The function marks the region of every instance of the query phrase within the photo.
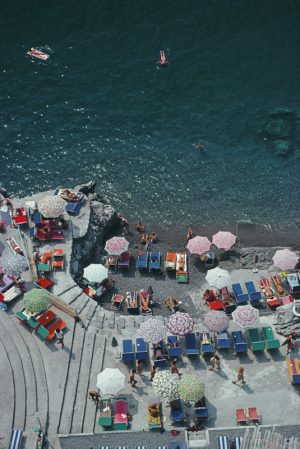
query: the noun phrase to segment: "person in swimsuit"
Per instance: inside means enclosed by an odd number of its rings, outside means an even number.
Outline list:
[[[157,62],[161,65],[159,66],[167,66],[168,64],[168,60],[167,62],[166,56],[164,50],[161,50],[160,53],[160,60]]]

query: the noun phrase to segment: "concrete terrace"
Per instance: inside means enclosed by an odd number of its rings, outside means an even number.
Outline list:
[[[19,428],[25,431],[25,447],[33,446],[37,434],[33,430],[40,420],[43,429],[48,429],[49,444],[55,448],[69,449],[78,447],[127,445],[131,449],[140,444],[148,445],[148,449],[167,443],[173,438],[169,432],[174,428],[180,430],[179,439],[184,435],[184,426],[173,426],[170,420],[168,404],[162,403],[165,433],[147,432],[147,398],[154,392],[148,378],[153,355],[150,349],[150,362],[144,366],[144,375],[134,390],[128,383],[122,393],[127,399],[132,420],[128,431],[124,434],[114,431],[104,431],[98,424],[98,411],[92,401],[88,399],[88,390],[95,389],[97,374],[105,367],[118,367],[127,377],[131,366],[121,362],[122,339],[127,338],[135,339],[138,334],[139,325],[146,318],[115,312],[109,307],[111,292],[98,303],[86,296],[70,276],[69,269],[73,237],[83,236],[88,227],[90,206],[87,199],[79,217],[71,218],[72,224],[67,232],[63,243],[42,245],[41,252],[57,246],[63,248],[66,254],[65,271],[53,273],[55,284],[53,291],[65,302],[78,311],[82,318],[81,324],[52,306],[53,311],[66,321],[68,328],[65,334],[65,346],[63,350],[54,342],[44,342],[26,325],[20,324],[14,314],[23,307],[21,298],[14,302],[7,313],[0,313],[0,395],[1,399],[0,418],[0,449],[8,447],[11,428]],[[199,375],[205,382],[209,419],[206,424],[209,429],[235,427],[235,408],[257,406],[262,416],[262,425],[297,425],[300,419],[299,400],[299,390],[289,383],[286,364],[285,347],[273,353],[252,354],[249,350],[246,356],[236,357],[231,349],[227,352],[220,352],[222,370],[217,373],[208,371],[208,361],[200,356],[189,358],[184,355],[177,363],[180,372]],[[129,272],[116,272],[111,275],[116,281],[116,291],[136,290],[152,285],[155,298],[158,303],[154,313],[163,320],[170,314],[159,302],[172,293],[183,301],[183,308],[194,316],[197,322],[195,330],[202,331],[201,318],[207,309],[200,300],[205,287],[205,271],[190,259],[190,284],[178,285],[173,277],[165,274],[137,273],[133,263]],[[260,275],[269,275],[273,269],[260,269],[257,274],[250,269],[241,269],[237,261],[233,260],[223,266],[231,270],[233,282],[251,280],[257,283]],[[232,384],[236,369],[241,365],[245,367],[247,384],[242,387]],[[275,315],[262,305],[260,325],[273,325]],[[1,253],[5,256],[9,250],[5,242],[8,233],[19,239],[17,231],[10,228],[1,236]],[[191,446],[196,447],[203,435],[191,435]],[[193,408],[185,405],[186,412],[193,420]],[[132,236],[130,246],[138,245],[138,236]],[[113,349],[111,342],[113,335],[117,338],[118,346]],[[216,437],[211,433],[211,448],[215,447]],[[27,271],[24,275],[30,287],[30,275]],[[234,322],[230,322],[230,330],[238,329]],[[161,251],[168,249],[161,243],[158,247]],[[86,437],[74,437],[81,433],[91,435]],[[66,436],[59,442],[58,435]],[[298,346],[294,355],[300,355]]]

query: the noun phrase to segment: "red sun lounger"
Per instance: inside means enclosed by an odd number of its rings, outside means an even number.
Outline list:
[[[236,420],[238,424],[247,424],[247,418],[246,414],[245,409],[241,408],[239,408],[235,410]]]

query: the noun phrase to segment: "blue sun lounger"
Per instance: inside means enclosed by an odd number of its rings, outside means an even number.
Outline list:
[[[226,435],[222,435],[224,436],[218,436],[218,449],[230,449],[228,436]]]
[[[197,355],[199,354],[199,350],[197,347],[196,342],[196,338],[195,333],[190,333],[186,335],[185,336],[185,341],[186,355],[190,356],[191,355]]]
[[[256,290],[255,286],[253,282],[254,281],[247,281],[249,282],[245,282],[245,284],[248,294],[250,298],[250,301],[259,301],[262,297],[261,292]]]
[[[217,334],[216,339],[216,345],[218,349],[229,349],[231,345],[231,342],[228,336],[227,332],[223,332],[225,333]]]
[[[233,284],[232,287],[237,304],[238,303],[244,303],[249,301],[249,299],[250,299],[248,294],[243,292],[242,288],[239,282],[235,284]]]
[[[141,254],[139,254],[136,263],[136,268],[139,269],[147,269],[148,267],[148,252]]]
[[[183,421],[185,417],[185,413],[182,407],[181,400],[179,399],[175,399],[177,400],[170,401],[170,409],[171,407],[170,413],[170,417],[173,422],[178,422]]]
[[[212,338],[210,333],[206,332],[200,334],[201,342],[201,351],[203,355],[212,354],[214,351],[214,346]],[[206,335],[208,342],[203,342],[203,340]]]
[[[156,252],[150,252],[149,259],[149,269],[160,269],[160,261],[161,255],[160,257],[160,252],[154,251]]]
[[[234,343],[235,352],[238,353],[244,353],[248,351],[248,347],[247,344],[243,338],[242,332],[240,331],[234,331],[232,332]]]
[[[133,349],[133,344],[132,340],[128,339],[124,340],[123,341],[123,346],[122,361],[125,363],[127,363],[135,360],[135,355]]]
[[[79,214],[81,208],[83,203],[84,195],[80,192],[78,192],[77,195],[77,202],[72,203],[68,201],[65,209],[68,213],[76,214]]]
[[[145,342],[143,338],[136,338],[136,359],[139,360],[148,360],[149,355],[148,350],[148,346],[146,342]]]
[[[198,401],[195,405],[195,410],[194,408],[196,418],[201,421],[203,420],[207,420],[208,418],[208,410],[206,406],[206,401],[204,396],[202,399]]]
[[[181,347],[180,349],[179,344],[177,336],[168,336],[167,339],[169,346],[167,351],[168,351],[169,358],[170,357],[180,357],[182,352]]]

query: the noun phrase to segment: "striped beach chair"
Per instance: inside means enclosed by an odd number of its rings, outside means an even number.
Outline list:
[[[167,446],[157,446],[157,449],[168,449]]]
[[[111,446],[99,446],[99,448],[97,449],[111,449]]]
[[[13,430],[11,435],[10,446],[9,444],[9,449],[20,449],[22,441],[23,431],[21,430]]]
[[[136,446],[136,449],[147,449],[147,446]]]
[[[128,446],[117,446],[117,448],[115,449],[128,449]]]
[[[228,449],[230,448],[229,444],[229,440],[227,435],[222,435],[224,436],[218,436],[218,449]]]
[[[241,449],[242,447],[243,437],[241,436],[236,436],[235,438],[234,436],[235,449]]]

